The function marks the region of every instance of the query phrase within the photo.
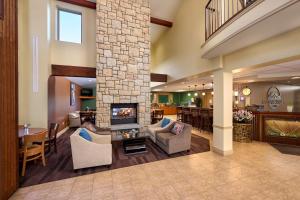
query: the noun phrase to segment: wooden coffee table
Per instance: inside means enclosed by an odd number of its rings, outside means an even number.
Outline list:
[[[125,154],[130,154],[143,153],[147,152],[146,139],[148,136],[145,134],[147,133],[138,132],[140,133],[132,134],[123,134],[122,137],[123,137],[122,141],[123,143],[123,147]]]

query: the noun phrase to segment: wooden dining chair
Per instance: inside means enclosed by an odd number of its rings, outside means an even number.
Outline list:
[[[22,172],[22,176],[25,176],[26,164],[29,161],[36,160],[41,158],[42,160],[43,166],[46,166],[45,157],[44,146],[45,148],[45,140],[47,132],[48,131],[45,131],[38,134],[26,135],[24,137],[24,145],[22,150],[23,158]]]
[[[155,110],[154,113],[154,115],[152,119],[152,123],[156,123],[164,118],[164,110]]]
[[[48,131],[48,136],[45,141],[45,145],[47,148],[46,154],[47,153],[51,152],[51,147],[54,146],[54,150],[56,154],[57,152],[57,146],[56,139],[57,141],[57,136],[59,125],[58,123],[51,123],[50,126],[49,133]]]

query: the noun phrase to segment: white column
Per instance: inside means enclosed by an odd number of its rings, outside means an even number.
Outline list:
[[[213,148],[212,146],[213,151],[219,154],[224,155],[229,155],[233,153],[232,142],[232,120],[233,84],[233,79],[231,70],[229,72],[222,69],[214,72],[214,94],[213,101],[214,109],[213,113],[214,117],[213,122]]]

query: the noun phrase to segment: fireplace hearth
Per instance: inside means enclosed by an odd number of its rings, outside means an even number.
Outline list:
[[[111,104],[111,125],[126,124],[137,123],[137,103],[118,103],[114,104]]]

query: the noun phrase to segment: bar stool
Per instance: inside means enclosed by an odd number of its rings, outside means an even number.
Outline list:
[[[191,113],[190,108],[186,107],[187,108],[183,108],[183,122],[186,123],[191,124]]]
[[[177,117],[177,121],[182,121],[183,115],[182,107],[177,107],[176,110]]]
[[[211,108],[208,113],[209,121],[209,130],[212,134],[213,130],[213,111]]]
[[[208,110],[206,109],[202,109],[201,112],[201,129],[207,131],[209,130],[209,117]]]
[[[197,128],[199,123],[199,109],[197,108],[192,108],[191,111],[191,123],[193,127]]]

